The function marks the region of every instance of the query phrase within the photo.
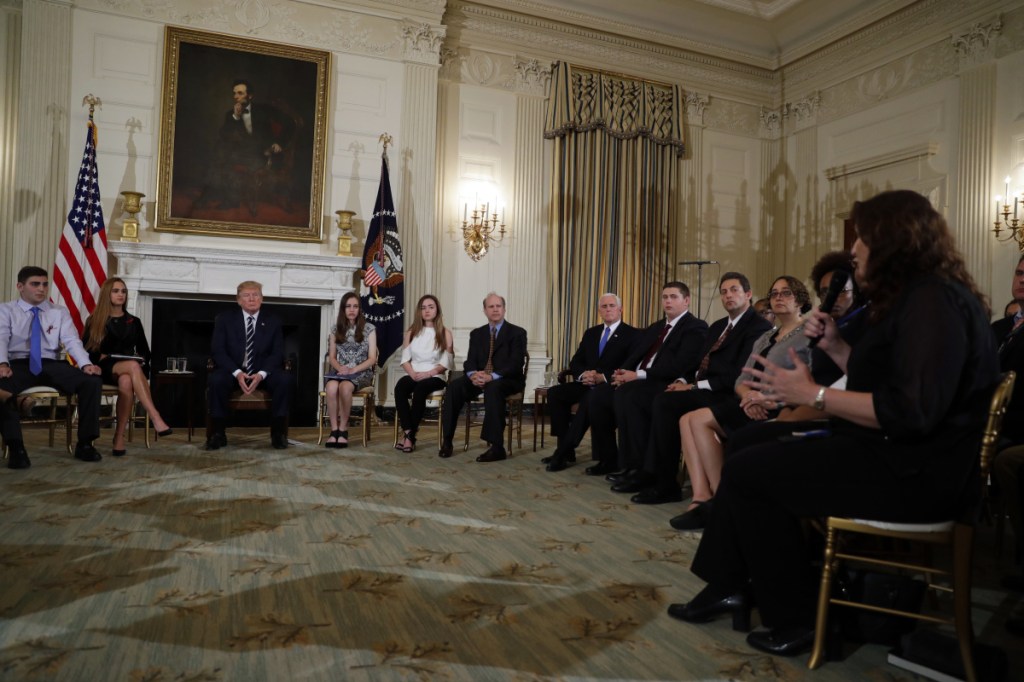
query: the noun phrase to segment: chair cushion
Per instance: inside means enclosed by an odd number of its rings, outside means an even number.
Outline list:
[[[882,530],[902,532],[938,533],[950,531],[954,525],[954,521],[946,521],[931,523],[899,523],[873,520],[855,519],[850,519],[850,521]]]

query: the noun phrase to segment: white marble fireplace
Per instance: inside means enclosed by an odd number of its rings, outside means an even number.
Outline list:
[[[152,339],[152,313],[154,299],[217,300],[235,296],[237,284],[248,279],[262,282],[264,297],[269,302],[320,306],[320,357],[326,352],[326,332],[337,318],[339,300],[344,293],[353,289],[354,273],[360,266],[360,258],[231,249],[194,248],[177,245],[112,241],[107,250],[117,261],[112,273],[125,281],[130,292],[129,311],[142,319],[148,336]]]

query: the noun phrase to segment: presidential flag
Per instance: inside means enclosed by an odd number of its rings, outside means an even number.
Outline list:
[[[363,253],[363,279],[365,290],[360,298],[365,318],[375,326],[378,349],[378,365],[383,367],[390,356],[401,347],[404,328],[404,272],[403,255],[398,233],[396,216],[390,186],[386,147],[382,157],[381,179]]]
[[[96,159],[97,132],[90,113],[84,151],[79,172],[72,206],[67,216],[58,248],[53,273],[54,288],[53,301],[67,308],[80,334],[83,330],[85,321],[95,306],[95,298],[107,276],[107,238],[101,204]]]

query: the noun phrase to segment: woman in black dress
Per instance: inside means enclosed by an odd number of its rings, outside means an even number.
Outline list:
[[[148,380],[150,359],[151,355],[141,320],[125,310],[128,294],[124,281],[118,278],[106,279],[99,293],[95,310],[85,323],[83,343],[93,362],[101,368],[103,383],[117,386],[116,425],[113,446],[113,456],[123,456],[126,452],[124,435],[133,402],[137,400],[149,414],[159,437],[169,436],[172,432],[153,403]]]
[[[839,336],[834,319],[817,311],[805,322],[805,334],[820,338],[819,345],[849,377],[845,392],[816,384],[803,362],[790,371],[761,358],[765,371],[751,371],[763,388],[787,404],[813,406],[832,420],[826,437],[785,442],[775,439],[755,443],[727,457],[715,503],[691,569],[709,584],[688,603],[670,605],[669,615],[695,624],[732,613],[735,627],[744,625],[753,600],[767,629],[751,633],[746,642],[756,649],[782,655],[795,655],[811,646],[818,581],[800,519],[833,515],[898,522],[932,522],[956,517],[970,509],[979,488],[978,448],[998,370],[986,308],[942,217],[922,195],[909,191],[890,191],[854,205],[851,215],[858,237],[853,247],[856,280],[869,301],[865,331],[852,347]]]

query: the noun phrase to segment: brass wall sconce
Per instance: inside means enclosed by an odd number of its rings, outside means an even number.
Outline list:
[[[475,263],[486,255],[491,244],[501,242],[507,233],[504,218],[504,211],[500,222],[497,212],[491,213],[489,204],[485,204],[473,209],[471,215],[468,211],[468,205],[464,205],[464,212],[461,230],[465,252]]]
[[[352,235],[350,234],[352,229],[352,220],[357,213],[347,210],[336,210],[337,222],[341,234],[338,237],[337,256],[352,256]]]
[[[123,210],[129,215],[122,222],[122,235],[120,240],[126,242],[139,243],[139,222],[135,215],[142,210],[141,199],[145,197],[143,193],[132,191],[124,191],[120,193],[124,198],[123,203]]]
[[[1020,251],[1024,254],[1024,225],[1018,217],[1018,212],[1024,212],[1024,196],[1020,196],[1020,192],[1015,190],[1015,194],[1011,197],[1009,187],[1011,179],[1009,175],[1005,179],[1005,196],[996,196],[996,218],[993,228],[994,236],[1000,241],[1006,241],[1015,240]],[[1010,232],[1004,239],[1000,236],[1002,229],[1006,229]],[[1012,213],[1010,202],[1013,198]]]

